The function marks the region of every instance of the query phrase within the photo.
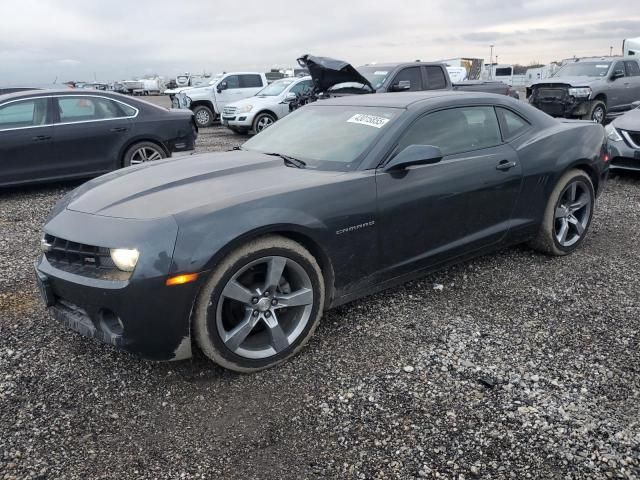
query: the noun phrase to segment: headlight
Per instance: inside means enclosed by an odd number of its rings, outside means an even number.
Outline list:
[[[186,108],[189,108],[192,102],[192,99],[188,96],[185,95],[185,104]]]
[[[237,113],[247,113],[251,111],[253,107],[254,106],[249,104],[239,108],[236,112]]]
[[[623,140],[621,136],[618,132],[616,128],[611,124],[609,124],[605,127],[605,131],[608,139],[615,142],[621,141]]]
[[[130,249],[116,248],[114,249],[110,249],[110,255],[113,261],[118,268],[123,271],[129,272],[133,271],[138,261],[139,257],[139,251],[136,249]]]
[[[569,88],[569,95],[576,97],[590,97],[591,93],[591,89],[588,87],[581,87],[577,88]]]

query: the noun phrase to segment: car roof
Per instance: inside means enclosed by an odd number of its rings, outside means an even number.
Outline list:
[[[466,92],[447,90],[441,90],[439,91],[401,92],[351,95],[338,97],[333,97],[315,102],[311,105],[328,106],[353,106],[384,107],[408,109],[413,105],[431,102],[436,102],[446,97],[450,97],[472,99],[482,99],[493,98],[497,100],[503,100],[506,96],[479,92]]]
[[[415,61],[413,62],[393,62],[383,63],[367,64],[359,66],[358,68],[364,67],[368,67],[383,68],[391,69],[408,66],[414,66],[427,65],[427,66],[438,65],[439,66],[443,64],[440,62],[429,62]]]
[[[115,98],[119,98],[122,96],[110,91],[87,89],[81,88],[83,89],[49,89],[27,90],[1,95],[0,96],[0,102],[3,102],[7,100],[11,100],[23,98],[29,98],[39,96],[79,95],[85,95],[98,94],[104,96],[109,96]]]

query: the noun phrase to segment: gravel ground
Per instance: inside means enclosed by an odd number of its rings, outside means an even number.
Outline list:
[[[278,368],[252,375],[235,375],[202,359],[162,364],[146,362],[58,327],[41,306],[32,277],[32,263],[37,253],[41,227],[51,206],[74,185],[65,184],[0,192],[0,314],[0,479],[213,478],[243,479],[372,478],[640,478],[640,260],[637,242],[640,235],[640,177],[614,177],[598,204],[592,230],[581,251],[567,258],[551,259],[520,247],[479,259],[328,312],[314,338],[298,357]],[[217,127],[201,130],[198,151],[227,149],[243,140]]]

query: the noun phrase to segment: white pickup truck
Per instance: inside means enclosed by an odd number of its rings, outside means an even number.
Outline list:
[[[218,118],[227,104],[253,96],[269,83],[264,73],[250,72],[231,72],[223,75],[216,81],[212,81],[209,85],[185,89],[175,95],[172,101],[174,108],[188,108],[193,111],[198,128],[211,126],[216,118]]]

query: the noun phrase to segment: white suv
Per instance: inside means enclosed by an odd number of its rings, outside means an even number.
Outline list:
[[[288,114],[290,110],[289,103],[299,95],[309,93],[313,87],[311,76],[294,78],[286,78],[275,81],[257,93],[252,97],[229,104],[224,108],[221,118],[222,123],[234,132],[244,134],[252,130],[257,134]]]
[[[254,95],[268,84],[265,74],[254,72],[233,72],[225,74],[218,79],[205,86],[186,89],[176,94],[173,100],[173,106],[179,108],[189,108],[193,111],[198,127],[207,127],[212,125],[214,121],[228,104]]]

